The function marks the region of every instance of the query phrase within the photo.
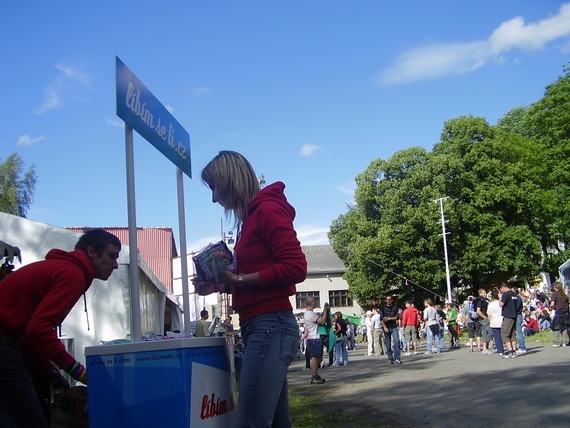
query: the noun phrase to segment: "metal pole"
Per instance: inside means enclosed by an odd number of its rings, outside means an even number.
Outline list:
[[[447,291],[448,301],[452,302],[451,284],[450,279],[450,274],[448,256],[446,238],[446,233],[444,212],[443,203],[444,200],[450,197],[446,197],[433,201],[440,204],[441,215],[442,229],[442,233],[444,248],[445,261],[446,269]]]
[[[183,303],[184,311],[183,315],[184,323],[184,333],[191,334],[190,317],[189,286],[188,283],[188,267],[185,219],[184,193],[183,180],[183,173],[181,169],[176,168],[178,205],[179,228],[181,259],[181,271],[182,283]]]
[[[126,167],[127,175],[127,194],[128,216],[129,242],[129,263],[131,315],[131,329],[133,342],[140,342],[142,338],[141,333],[140,293],[139,288],[138,255],[136,216],[135,191],[134,162],[133,135],[133,128],[125,122]]]

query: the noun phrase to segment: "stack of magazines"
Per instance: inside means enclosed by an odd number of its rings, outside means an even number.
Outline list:
[[[226,270],[232,270],[234,267],[234,260],[232,252],[228,248],[224,241],[220,241],[214,244],[210,244],[196,255],[192,257],[195,267],[198,280],[202,282],[216,282],[219,273]],[[219,290],[219,292],[229,292],[224,290]]]

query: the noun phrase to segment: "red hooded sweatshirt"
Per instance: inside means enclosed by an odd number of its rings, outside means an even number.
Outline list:
[[[259,272],[260,286],[233,286],[233,307],[240,315],[242,321],[261,314],[282,310],[293,310],[288,297],[296,293],[296,284],[305,280],[307,273],[307,262],[293,227],[293,221],[295,217],[295,209],[288,203],[284,193],[285,185],[281,182],[276,182],[262,189],[250,203],[248,209],[248,215],[243,222],[234,251],[236,259],[236,272],[245,274]]]
[[[46,260],[33,263],[17,270],[0,282],[0,337],[14,340],[26,361],[37,368],[40,373],[47,372],[53,366],[52,362],[61,368],[71,365],[76,361],[67,351],[56,335],[56,327],[61,324],[83,293],[88,289],[94,278],[94,271],[87,254],[81,250],[67,251],[52,249],[46,256]]]

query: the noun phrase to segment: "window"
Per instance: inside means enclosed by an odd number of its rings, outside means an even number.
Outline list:
[[[309,291],[307,292],[297,292],[296,295],[296,309],[304,309],[306,308],[305,299],[308,297],[314,297],[315,301],[315,308],[321,307],[320,302],[320,296],[319,291]]]
[[[348,296],[348,290],[329,290],[329,302],[331,307],[346,307],[353,306],[352,300]]]

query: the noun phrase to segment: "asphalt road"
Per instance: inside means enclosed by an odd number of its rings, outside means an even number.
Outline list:
[[[424,355],[425,344],[417,356],[402,357],[403,365],[389,365],[386,356],[365,357],[366,344],[360,344],[356,351],[350,351],[348,366],[321,368],[319,373],[327,382],[322,385],[310,385],[310,371],[303,371],[304,360],[295,360],[290,367],[288,377],[291,390],[296,393],[322,397],[327,409],[344,411],[348,415],[354,414],[369,421],[369,427],[479,427],[523,428],[570,427],[570,347],[556,348],[529,340],[527,344],[528,353],[513,359],[504,359],[496,354],[487,356],[478,352],[470,353],[466,347],[445,351],[440,354]]]

